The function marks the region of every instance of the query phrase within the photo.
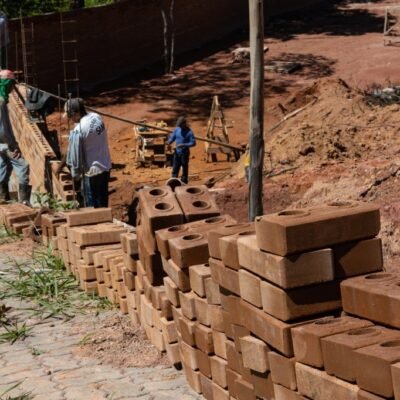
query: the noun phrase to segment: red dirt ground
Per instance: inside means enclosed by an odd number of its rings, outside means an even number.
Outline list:
[[[265,44],[270,48],[265,61],[297,61],[304,67],[292,74],[266,73],[265,98],[266,102],[265,121],[268,130],[287,114],[313,101],[303,112],[290,119],[273,132],[266,130],[265,191],[265,213],[293,206],[302,206],[334,199],[374,200],[382,205],[384,242],[386,255],[392,266],[400,255],[400,243],[397,238],[400,215],[400,204],[396,196],[400,187],[396,162],[400,143],[397,137],[400,106],[372,107],[366,104],[360,91],[377,84],[400,83],[400,49],[395,46],[383,46],[383,17],[385,7],[394,3],[384,0],[368,2],[341,1],[334,4],[326,11],[318,11],[270,21],[267,26]],[[231,64],[231,50],[248,45],[243,34],[229,37],[226,42],[214,44],[215,50],[189,55],[193,62],[179,68],[174,76],[138,79],[133,77],[107,85],[87,99],[89,104],[109,113],[132,119],[154,121],[164,120],[172,126],[177,116],[183,112],[187,113],[195,133],[204,136],[213,95],[219,95],[228,121],[234,121],[231,131],[231,143],[238,144],[248,141],[249,64]],[[126,218],[133,213],[125,207],[134,199],[134,188],[139,184],[164,182],[170,176],[170,169],[135,169],[133,127],[106,118],[114,165],[112,187],[114,191],[111,200],[119,215]],[[227,189],[225,194],[218,194],[219,205],[240,220],[245,220],[247,215],[247,186],[241,178],[243,171],[240,166],[233,169],[230,178],[217,185]],[[190,166],[191,182],[200,183],[209,178],[229,171],[234,165],[226,162],[205,163],[203,143],[199,143],[193,152]]]

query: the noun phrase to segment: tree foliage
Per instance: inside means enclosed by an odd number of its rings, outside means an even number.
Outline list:
[[[40,15],[40,14],[70,10],[72,1],[68,0],[0,0],[0,10],[4,12],[9,18],[18,18],[20,15],[25,16]],[[112,3],[116,0],[86,0],[85,5],[88,7]]]

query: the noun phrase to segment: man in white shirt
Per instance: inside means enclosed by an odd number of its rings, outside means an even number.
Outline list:
[[[66,163],[69,167],[74,180],[79,180],[83,175],[84,179],[84,194],[86,206],[98,208],[103,207],[108,207],[108,183],[110,175],[111,165],[111,160],[106,130],[101,116],[93,112],[87,112],[82,99],[75,98],[68,100],[65,104],[65,113],[75,124],[74,129],[70,132],[69,141],[69,145],[66,159]]]

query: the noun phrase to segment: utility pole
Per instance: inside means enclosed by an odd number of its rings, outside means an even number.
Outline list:
[[[256,217],[263,214],[263,172],[264,150],[264,23],[263,0],[249,0],[250,28],[251,71],[251,90],[250,113],[250,174],[249,197],[249,220],[254,221]]]

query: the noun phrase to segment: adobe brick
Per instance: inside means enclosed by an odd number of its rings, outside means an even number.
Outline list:
[[[239,277],[239,281],[240,295],[242,299],[259,308],[263,307],[262,306],[261,291],[261,279],[255,275],[246,271],[242,269],[238,271]]]
[[[166,186],[161,187],[156,187],[148,189],[143,189],[139,191],[139,202],[141,210],[141,222],[149,228],[152,233],[160,229],[167,228],[171,226],[182,224],[184,221],[183,213],[176,199],[174,194],[170,188]]]
[[[266,399],[275,399],[274,386],[272,381],[270,372],[260,373],[256,371],[250,371],[250,382],[254,388],[254,393],[257,398]]]
[[[212,379],[216,384],[225,389],[227,388],[227,380],[226,375],[227,361],[217,356],[213,356],[209,358],[211,359],[210,360]]]
[[[194,325],[194,334],[196,346],[205,353],[210,354],[214,353],[214,347],[213,342],[212,329],[199,324]]]
[[[196,354],[196,350],[195,348],[190,346],[184,342],[183,341],[180,343],[181,349],[181,354],[182,362],[192,369],[192,370],[196,370],[200,369],[198,367]]]
[[[179,343],[175,343],[171,344],[166,343],[166,350],[168,359],[171,365],[177,368],[179,367],[181,363],[180,352],[180,347]]]
[[[210,359],[209,355],[198,349],[196,350],[197,364],[201,373],[205,376],[209,378],[211,378],[212,377],[211,372],[211,366]]]
[[[353,330],[343,333],[323,338],[321,342],[325,371],[329,374],[353,383],[356,382],[356,367],[354,363],[348,361],[353,359],[353,351],[361,348],[389,340],[400,339],[400,332],[396,330],[392,330],[377,326],[370,326],[370,327]]]
[[[322,338],[351,330],[372,326],[372,322],[351,317],[328,318],[323,318],[308,324],[301,325],[292,329],[292,333],[294,352],[297,361],[304,364],[319,368],[322,368],[324,364],[322,355],[321,340]]]
[[[209,327],[211,326],[211,322],[209,310],[209,305],[206,300],[206,299],[201,298],[196,295],[194,299],[195,307],[196,317],[199,323]]]
[[[67,222],[67,226],[71,227],[78,226],[96,224],[108,222],[113,222],[112,212],[112,208],[98,208],[96,209],[88,209],[84,211],[72,211],[64,214]]]
[[[394,396],[395,400],[399,400],[400,398],[400,363],[396,363],[391,366],[392,377],[393,385]],[[371,397],[371,399],[371,400],[375,400],[376,399]],[[369,400],[370,398],[366,397]]]
[[[284,290],[264,280],[261,284],[261,291],[263,310],[269,314],[284,321],[288,321],[303,317],[308,317],[336,310],[341,308],[340,281],[327,282],[316,285],[292,289],[288,290]]]
[[[237,398],[237,400],[256,400],[256,397],[254,392],[254,388],[252,384],[241,378],[238,378],[235,382],[235,390]]]
[[[83,261],[79,261],[78,265],[80,278],[85,281],[97,280],[96,279],[96,268],[92,265],[88,265],[82,260]]]
[[[220,211],[213,196],[209,193],[208,188],[204,185],[200,185],[196,186],[182,186],[175,189],[176,198],[181,207],[187,222],[191,222],[214,217],[220,215]]]
[[[194,292],[199,296],[205,298],[206,296],[205,280],[211,276],[211,272],[208,263],[203,265],[191,266],[189,269],[189,274],[191,287]]]
[[[230,313],[224,310],[222,312],[223,320],[224,328],[223,326],[223,331],[229,339],[234,340],[233,327],[233,321],[232,321]]]
[[[211,328],[215,331],[224,333],[225,331],[224,324],[223,311],[221,306],[217,305],[209,305],[209,312],[210,316]]]
[[[122,314],[127,315],[128,313],[128,307],[126,298],[124,298],[120,297],[119,302],[120,310]]]
[[[212,382],[211,380],[200,373],[200,380],[202,393],[203,397],[207,400],[214,400],[213,395]]]
[[[193,370],[183,362],[182,361],[182,365],[186,378],[186,379],[190,387],[196,392],[200,394],[202,392],[200,380],[200,373],[199,371],[195,371]]]
[[[213,399],[216,400],[230,400],[229,391],[224,389],[217,385],[218,384],[213,383],[212,385],[213,395]]]
[[[357,400],[384,400],[384,398],[373,394],[360,389],[358,393]]]
[[[208,244],[207,237],[200,233],[190,233],[186,235],[169,240],[169,245],[171,258],[179,268],[186,269],[193,265],[204,264],[208,262],[209,255],[208,254]]]
[[[220,305],[221,303],[221,299],[220,294],[219,287],[218,283],[214,282],[212,278],[210,277],[205,280],[205,287],[207,302],[211,305]]]
[[[121,242],[123,251],[128,255],[133,256],[137,256],[139,253],[138,243],[138,239],[136,233],[131,232],[121,235]]]
[[[163,282],[164,280],[164,285],[166,292],[167,297],[170,302],[175,306],[178,307],[180,306],[179,297],[179,292],[178,288],[172,280],[168,277],[164,277]]]
[[[228,339],[224,333],[213,330],[212,333],[213,337],[214,349],[215,354],[220,357],[226,360],[227,360],[227,350],[226,343]]]
[[[269,371],[269,367],[268,354],[269,348],[266,343],[258,339],[251,336],[244,336],[240,338],[240,344],[243,362],[244,367],[258,372],[263,373]]]
[[[135,281],[134,279],[135,275],[131,272],[129,271],[125,268],[123,271],[123,279],[124,283],[126,286],[127,290],[131,291],[134,290],[135,290]]]
[[[124,263],[126,267],[128,270],[129,271],[133,273],[136,273],[136,268],[137,260],[131,256],[127,254],[124,254],[123,259],[124,257]]]
[[[258,245],[260,249],[282,256],[333,246],[337,244],[374,237],[380,232],[380,220],[379,207],[371,204],[343,202],[344,203],[333,203],[329,205],[307,209],[289,210],[257,218],[255,223]],[[315,232],[320,232],[316,236]]]
[[[174,306],[172,306],[172,313],[173,319],[179,326],[179,319],[183,317],[183,315],[180,308],[178,308]],[[180,335],[180,325],[178,328],[178,332]]]
[[[235,348],[236,346],[237,351],[241,353],[241,344],[240,339],[243,337],[251,335],[250,334],[250,332],[247,328],[240,325],[234,324],[232,324],[233,339],[235,343]]]
[[[400,328],[400,317],[398,311],[398,301],[400,289],[396,283],[400,275],[396,273],[391,273],[381,272],[348,279],[342,282],[341,287],[343,305],[343,309],[349,313],[394,327]]]
[[[165,295],[165,288],[162,286],[153,286],[151,289],[151,299],[153,307],[158,310],[161,310],[161,304],[162,296]]]
[[[189,320],[183,316],[178,319],[178,330],[180,333],[183,341],[189,345],[191,346],[195,346],[196,345],[195,334],[194,336],[196,323],[192,321]]]
[[[173,320],[172,305],[171,303],[166,296],[167,295],[163,295],[161,298],[161,316],[167,319],[168,320]]]
[[[165,318],[161,318],[160,320],[163,334],[165,342],[168,344],[170,344],[178,342],[178,334],[176,326],[175,321],[169,321]]]
[[[243,369],[241,361],[241,357],[242,357],[238,351],[237,350],[233,341],[229,340],[227,340],[226,344],[227,360],[229,369],[230,369],[240,375],[242,375],[243,371]]]
[[[336,400],[340,399],[353,400],[357,400],[357,394],[359,390],[357,386],[344,381],[332,376],[329,376],[327,373],[300,363],[296,363],[296,373],[299,393],[314,400]]]
[[[304,397],[299,394],[299,393],[286,388],[278,384],[274,384],[273,387],[274,388],[274,392],[275,400],[306,400],[308,399]]]
[[[187,270],[183,270],[174,263],[172,259],[167,260],[162,257],[163,268],[166,273],[178,288],[180,291],[187,292],[191,290],[190,284],[190,280],[189,275]]]
[[[235,381],[241,377],[242,376],[228,367],[226,370],[227,383],[228,385],[228,390],[231,396],[235,398],[237,397],[236,394],[235,389],[236,389],[235,385]]]
[[[396,339],[383,342],[356,350],[353,353],[356,366],[356,380],[359,387],[365,390],[384,397],[393,397],[394,393],[391,368],[391,365],[400,361],[400,339]]]
[[[185,293],[179,292],[179,296],[181,307],[182,313],[186,318],[190,320],[194,320],[196,319],[196,315],[195,302],[196,295],[192,292]]]
[[[335,267],[335,278],[344,278],[381,271],[383,268],[382,241],[378,238],[374,238],[340,245],[333,248]]]
[[[112,223],[104,223],[102,224],[94,225],[72,228],[74,239],[75,237],[75,242],[81,246],[90,246],[104,244],[120,243],[120,236],[122,233],[126,233],[126,228],[120,226]]]
[[[222,256],[220,247],[220,243],[219,239],[228,236],[234,235],[238,233],[248,231],[252,229],[254,230],[254,224],[246,223],[242,223],[238,224],[227,224],[216,228],[216,229],[208,231],[208,237],[209,249],[210,257],[220,260],[222,260]]]
[[[234,235],[220,238],[219,241],[222,262],[227,266],[238,271],[241,267],[239,260],[238,247],[238,240],[244,237],[253,236],[255,232],[254,224],[251,224],[251,226],[248,230],[238,233]]]
[[[325,249],[307,252],[293,256],[288,256],[284,257],[263,251],[258,248],[256,239],[256,235],[251,235],[239,239],[237,243],[239,262],[242,267],[276,285],[285,289],[300,287],[318,283],[332,281],[334,278],[334,272],[333,253],[331,249]]]
[[[283,386],[290,390],[295,391],[297,390],[297,383],[295,370],[295,366],[296,360],[294,357],[290,358],[284,356],[276,352],[270,351],[268,355],[269,364],[271,372],[271,377],[274,384],[278,384]]]
[[[226,289],[240,296],[239,278],[238,271],[228,268],[220,261],[212,258],[210,258],[209,263],[211,270],[211,275],[213,280],[221,286]]]

